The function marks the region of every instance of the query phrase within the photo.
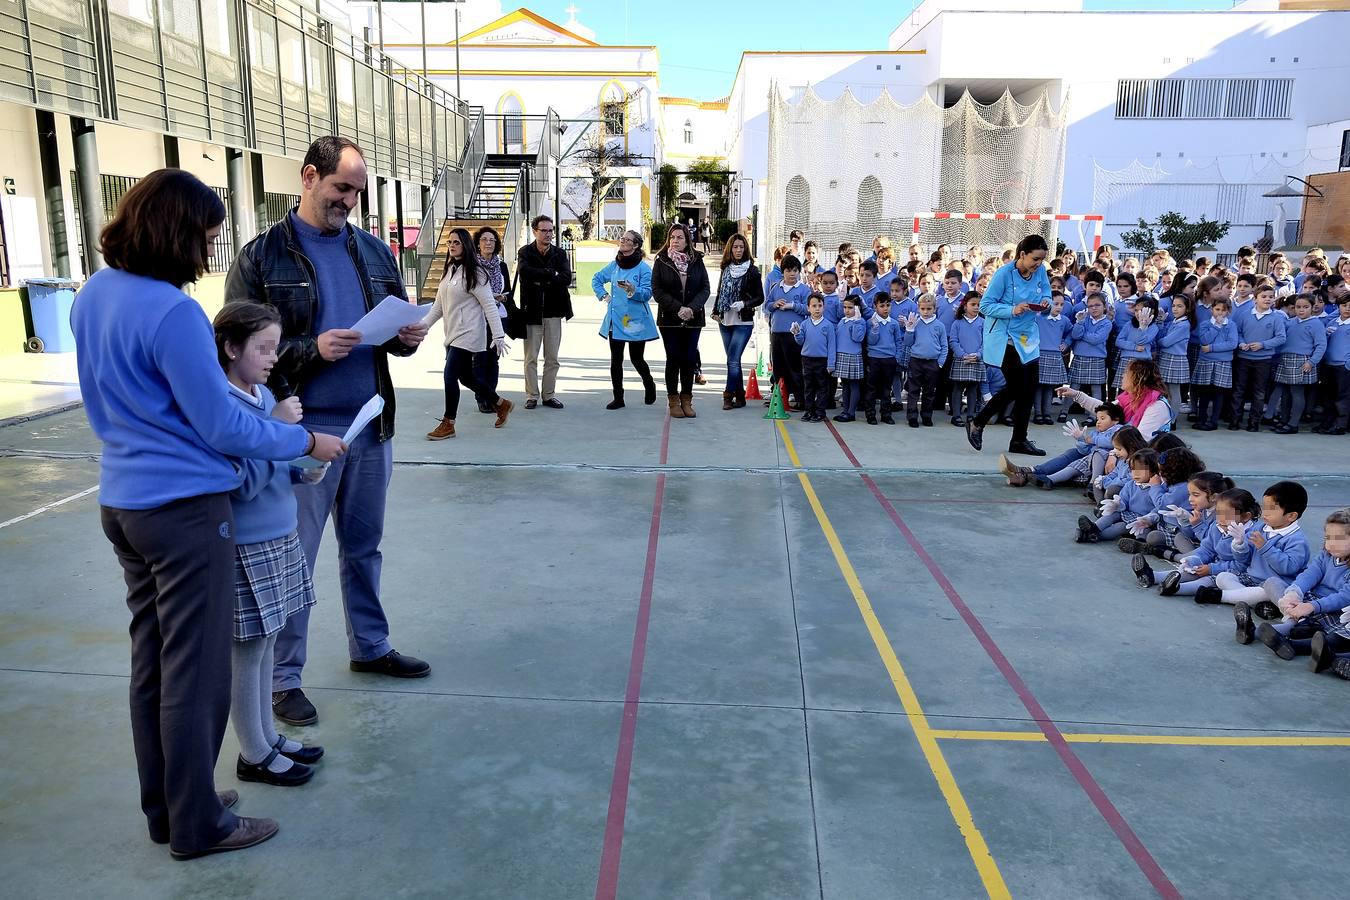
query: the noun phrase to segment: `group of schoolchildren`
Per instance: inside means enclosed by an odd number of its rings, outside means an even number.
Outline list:
[[[1102,247],[1091,266],[1080,267],[1072,249],[1047,263],[1053,292],[1050,307],[1039,316],[1041,354],[1033,423],[1066,422],[1070,405],[1060,403],[1055,388],[1066,383],[1099,400],[1115,394],[1131,359],[1153,359],[1167,382],[1174,429],[1183,415],[1199,430],[1259,430],[1264,424],[1279,434],[1293,434],[1309,423],[1315,433],[1345,435],[1350,417],[1350,255],[1342,256],[1333,268],[1319,249],[1308,251],[1296,276],[1283,253],[1268,254],[1265,275],[1258,275],[1256,250],[1240,248],[1234,272],[1201,258],[1174,262],[1166,250],[1117,264],[1109,247]],[[973,246],[964,259],[954,262],[943,244],[922,263],[919,245],[910,245],[908,265],[897,265],[886,238],[878,237],[867,260],[849,244],[840,245],[833,270],[819,264],[819,246],[793,231],[791,244],[778,248],[766,285],[765,313],[769,321],[774,379],[785,383],[788,407],[803,410],[803,421],[821,421],[834,405],[836,381],[844,388],[838,422],[854,422],[860,405],[868,424],[894,424],[893,413],[902,397],[910,426],[932,425],[934,409],[947,411],[958,427],[1002,386],[1002,372],[981,360],[983,324],[978,303],[995,269],[1011,258],[1011,248],[988,260]]]

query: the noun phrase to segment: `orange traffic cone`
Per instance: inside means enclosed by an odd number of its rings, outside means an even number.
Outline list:
[[[785,379],[779,379],[778,384],[778,389],[782,402],[783,409],[787,411],[797,411],[790,404],[788,391],[785,383]]]
[[[758,385],[756,371],[752,368],[749,378],[745,393],[745,400],[760,400],[764,399]]]

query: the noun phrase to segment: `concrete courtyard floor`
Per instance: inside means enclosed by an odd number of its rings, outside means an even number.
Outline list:
[[[397,648],[432,662],[431,678],[401,683],[348,672],[331,533],[320,556],[306,688],[321,712],[318,726],[287,731],[329,749],[312,784],[293,790],[235,783],[233,734],[222,749],[217,785],[241,789],[240,813],[279,818],[280,835],[247,852],[177,864],[147,838],[139,808],[126,707],[128,653],[123,583],[96,516],[97,446],[79,409],[0,428],[0,756],[0,883],[9,897],[809,898],[980,897],[1323,897],[1350,879],[1341,820],[1350,802],[1350,685],[1232,641],[1231,611],[1142,592],[1115,546],[1074,546],[1073,522],[1088,506],[1073,492],[1013,491],[991,472],[1006,431],[990,428],[983,456],[970,451],[960,429],[764,422],[762,406],[720,411],[721,344],[711,327],[701,340],[708,378],[693,421],[668,421],[663,406],[645,407],[630,371],[627,409],[608,413],[608,363],[595,305],[582,297],[566,333],[559,393],[566,410],[518,411],[501,431],[465,403],[455,441],[425,442],[441,406],[438,348],[396,362],[400,426],[388,506],[383,591]],[[1181,432],[1207,461],[1256,493],[1278,477],[1300,477],[1314,498],[1304,526],[1314,542],[1330,509],[1350,504],[1350,468],[1344,439]],[[522,401],[519,351],[503,368],[502,393]],[[1034,435],[1052,450],[1062,443],[1057,426]]]

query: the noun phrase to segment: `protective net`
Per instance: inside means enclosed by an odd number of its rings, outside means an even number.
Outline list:
[[[847,88],[837,100],[824,100],[808,87],[796,103],[784,99],[774,84],[769,97],[768,184],[761,214],[762,253],[786,242],[791,229],[798,228],[820,243],[823,261],[830,263],[839,244],[846,241],[866,247],[876,235],[887,235],[897,248],[910,244],[915,211],[1050,213],[1058,211],[1063,181],[1066,106],[1054,111],[1044,96],[1027,106],[1006,94],[993,104],[979,104],[967,94],[946,110],[926,95],[911,105],[900,104],[886,92],[862,104]],[[1037,230],[1054,246],[1055,222],[950,219],[923,221],[919,241],[928,250],[942,242],[964,247],[976,244],[988,252]]]

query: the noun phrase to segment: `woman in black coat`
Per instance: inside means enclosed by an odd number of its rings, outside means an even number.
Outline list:
[[[670,414],[672,418],[695,418],[692,400],[698,339],[705,322],[705,305],[710,293],[709,278],[701,255],[693,249],[691,235],[685,226],[676,224],[670,228],[665,246],[658,253],[653,264],[652,293],[658,307],[657,325],[661,333],[667,359],[665,374]]]
[[[511,296],[512,290],[510,272],[501,253],[501,241],[495,229],[484,226],[476,232],[473,239],[477,253],[477,262],[488,275],[490,289],[500,305],[503,297]],[[474,354],[473,365],[475,379],[482,388],[476,398],[480,413],[495,413],[495,398],[499,375],[499,363],[498,354],[492,346],[492,338],[489,327],[487,350]],[[503,315],[502,328],[506,329],[506,321]],[[499,305],[499,315],[503,308]]]
[[[744,235],[737,233],[729,238],[724,248],[721,264],[719,286],[714,307],[714,317],[720,324],[719,328],[727,358],[727,383],[723,395],[723,410],[746,406],[741,358],[752,334],[755,311],[764,303],[762,278],[753,260],[748,242]]]

